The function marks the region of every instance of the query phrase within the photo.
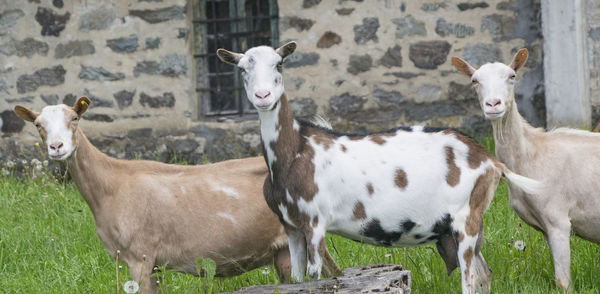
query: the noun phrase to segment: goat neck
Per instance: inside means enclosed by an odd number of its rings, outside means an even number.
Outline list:
[[[301,139],[299,131],[300,127],[294,116],[284,93],[275,107],[269,111],[259,111],[260,125],[265,159],[269,168],[270,177],[272,182],[277,182],[283,179],[277,179],[277,177],[285,176],[285,172],[291,164],[300,148]]]
[[[115,172],[115,168],[116,160],[107,156],[94,147],[81,130],[77,128],[77,150],[67,161],[67,168],[69,173],[79,190],[82,196],[89,206],[95,218],[105,203],[107,195],[114,195],[113,191],[118,180],[119,174]],[[106,170],[111,169],[111,171]]]
[[[496,156],[511,169],[516,172],[521,172],[520,165],[527,159],[535,156],[535,150],[530,139],[531,135],[537,130],[528,124],[518,111],[517,106],[513,96],[513,104],[504,116],[498,120],[492,121],[493,134],[495,143],[495,148]]]

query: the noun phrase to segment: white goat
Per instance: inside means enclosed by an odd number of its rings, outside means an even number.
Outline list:
[[[515,172],[542,181],[546,187],[536,196],[520,190],[514,184],[509,183],[510,205],[526,223],[543,232],[550,247],[553,257],[556,281],[561,288],[571,289],[570,262],[570,246],[569,239],[571,230],[580,237],[598,243],[600,242],[600,185],[595,172],[600,166],[600,135],[585,131],[563,128],[548,132],[538,128],[534,128],[525,121],[518,111],[514,93],[516,71],[526,62],[528,55],[527,49],[521,49],[514,57],[510,65],[496,62],[486,64],[476,69],[460,58],[453,57],[452,62],[458,71],[470,77],[475,86],[484,115],[492,122],[496,156]]]
[[[483,225],[482,218],[495,192],[501,174],[530,193],[538,188],[538,182],[510,172],[503,164],[497,161],[476,141],[450,129],[433,129],[420,127],[404,128],[366,135],[341,134],[295,119],[286,98],[282,80],[282,60],[296,49],[296,43],[290,42],[275,50],[266,46],[255,47],[242,54],[220,49],[216,52],[221,60],[241,68],[246,92],[251,103],[258,109],[264,152],[271,175],[265,185],[265,196],[269,205],[284,225],[288,238],[292,262],[292,279],[303,280],[305,267],[310,277],[319,278],[323,260],[328,258],[324,235],[328,231],[362,242],[387,246],[414,246],[435,242],[449,273],[459,264],[461,271],[463,293],[480,293],[489,291],[491,274],[480,252]]]
[[[97,232],[106,249],[113,258],[120,251],[119,259],[127,264],[134,279],[141,277],[141,293],[152,293],[156,292],[156,279],[150,277],[155,265],[164,265],[182,272],[196,274],[195,260],[200,257],[208,257],[216,260],[218,276],[232,276],[274,261],[283,281],[289,280],[289,254],[284,229],[266,205],[262,195],[263,183],[268,174],[264,159],[257,157],[196,166],[183,166],[138,160],[132,161],[110,158],[95,148],[78,127],[78,122],[90,103],[89,98],[81,97],[72,108],[65,105],[47,106],[39,114],[21,106],[16,106],[14,111],[20,117],[35,124],[48,149],[50,159],[65,160],[70,174],[94,216]]]

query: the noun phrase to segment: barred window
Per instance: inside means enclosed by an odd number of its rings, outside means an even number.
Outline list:
[[[278,44],[278,9],[276,0],[196,0],[193,14],[194,36],[194,56],[197,80],[196,87],[199,109],[198,113],[202,116],[235,115],[242,115],[256,112],[251,104],[247,101],[240,74],[238,69],[220,61],[216,55],[216,49],[223,48],[237,52],[243,52],[252,47],[262,45],[268,45],[272,46]]]

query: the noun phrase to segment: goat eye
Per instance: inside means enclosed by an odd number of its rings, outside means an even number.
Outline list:
[[[76,121],[78,120],[78,117],[75,117],[71,120]]]
[[[509,78],[510,80],[514,80],[516,76],[515,74],[511,75]]]
[[[476,79],[473,79],[472,81],[472,85],[473,83],[474,85],[479,83],[478,82]]]
[[[39,123],[35,123],[35,125],[38,129],[40,126],[40,124]]]
[[[279,62],[276,66],[277,70],[280,72],[282,72],[282,62]]]

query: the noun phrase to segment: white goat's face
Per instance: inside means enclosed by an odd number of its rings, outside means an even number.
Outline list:
[[[76,102],[75,106],[71,107],[63,104],[44,107],[40,114],[22,106],[16,106],[14,110],[17,115],[25,120],[33,122],[38,130],[39,134],[47,148],[49,158],[56,160],[65,160],[72,156],[73,152],[77,149],[77,135],[78,122],[90,103],[88,97],[82,97]]]
[[[498,62],[485,64],[478,69],[474,68],[465,61],[457,57],[452,57],[452,62],[458,71],[470,77],[479,98],[480,105],[484,113],[486,119],[494,120],[502,118],[511,108],[514,104],[514,92],[516,72],[526,61],[528,54],[527,49],[521,49],[515,56],[511,64],[507,65]]]
[[[498,62],[485,64],[475,71],[471,78],[474,86],[478,94],[480,105],[486,118],[491,120],[503,117],[507,110],[512,107],[514,96],[514,87],[516,74],[514,70],[503,64]]]
[[[217,50],[218,57],[223,61],[238,66],[242,72],[242,77],[246,93],[249,100],[258,111],[267,111],[272,110],[279,100],[284,91],[282,72],[282,67],[283,59],[294,51],[296,47],[296,42],[290,42],[277,49],[266,46],[262,46],[251,48],[243,54],[235,53],[222,49]]]

